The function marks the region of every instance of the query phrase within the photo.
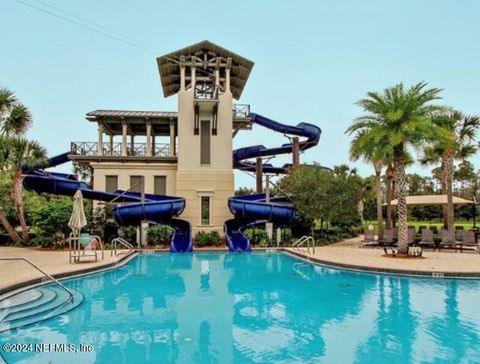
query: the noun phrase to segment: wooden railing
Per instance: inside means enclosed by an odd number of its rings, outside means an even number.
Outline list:
[[[71,153],[84,156],[98,156],[98,142],[71,142]],[[147,143],[127,143],[126,148],[127,156],[143,157],[147,157]],[[111,145],[106,141],[103,145],[103,156],[114,157],[122,157],[122,143],[114,143]],[[155,143],[152,147],[152,157],[169,157],[170,149],[170,145],[167,143]]]

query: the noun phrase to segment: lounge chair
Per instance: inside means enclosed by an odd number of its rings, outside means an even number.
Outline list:
[[[415,233],[415,228],[408,228],[408,245],[413,245],[414,243],[416,232]]]
[[[372,230],[366,230],[364,234],[364,238],[360,243],[360,247],[374,246],[378,246],[378,242],[375,240],[374,231]]]
[[[83,258],[94,257],[96,262],[98,259],[98,249],[100,249],[102,255],[102,259],[104,259],[104,253],[103,244],[101,240],[98,236],[93,236],[88,233],[81,233],[78,238],[71,234],[69,239],[70,251],[70,261],[78,262]]]
[[[476,232],[474,230],[471,230],[467,231],[463,231],[463,237],[461,243],[459,243],[458,248],[460,248],[462,253],[464,249],[471,250],[475,251],[476,253],[480,253],[480,248],[478,240],[476,236]]]
[[[380,246],[394,246],[394,235],[393,237],[394,232],[393,229],[386,229],[384,232],[383,236],[378,242]]]
[[[441,241],[439,245],[438,246],[439,249],[444,248],[456,248],[457,244],[457,243],[455,239],[455,235],[454,231],[443,229],[442,230],[441,237]]]
[[[434,240],[434,235],[432,230],[430,229],[423,229],[421,235],[421,239],[418,245],[422,247],[431,247],[435,248],[436,246],[436,244]]]
[[[460,241],[464,240],[463,239],[465,230],[464,231],[463,227],[456,227],[455,232],[455,240]]]

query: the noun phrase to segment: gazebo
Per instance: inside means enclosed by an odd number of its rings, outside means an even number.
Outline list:
[[[407,206],[412,205],[447,205],[448,197],[447,195],[415,195],[411,196],[406,196],[406,202]],[[471,200],[456,196],[453,196],[453,205],[473,205],[473,223],[474,229],[476,226],[476,211],[475,207],[477,203],[473,200]],[[391,201],[391,206],[397,206],[399,200],[395,199]]]

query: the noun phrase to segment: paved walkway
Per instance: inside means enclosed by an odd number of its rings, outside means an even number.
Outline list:
[[[348,267],[356,269],[413,274],[433,275],[438,273],[447,276],[451,275],[460,276],[475,276],[480,277],[480,254],[470,251],[463,253],[445,250],[439,252],[428,249],[423,252],[424,259],[411,259],[384,257],[383,249],[373,248],[358,248],[361,237],[358,237],[334,244],[322,247],[317,247],[314,252],[308,253],[306,247],[299,250],[289,248],[285,249],[295,253],[300,253],[305,256],[321,263],[329,264],[341,267]]]
[[[70,264],[68,251],[49,251],[27,248],[0,247],[0,257],[26,257],[45,271],[51,275],[57,278],[63,274],[76,272],[77,273],[114,265],[126,257],[125,253],[112,258],[109,251],[105,251],[104,260],[101,260],[101,252],[99,255],[99,259],[96,263],[93,258],[86,259],[79,263]],[[10,288],[23,283],[40,279],[44,276],[26,262],[20,261],[0,261],[0,293]]]

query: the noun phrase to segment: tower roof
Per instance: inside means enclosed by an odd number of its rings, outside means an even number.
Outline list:
[[[199,69],[208,70],[210,62],[216,62],[217,57],[226,62],[229,57],[231,61],[230,87],[234,98],[239,99],[241,95],[254,64],[253,62],[209,41],[206,40],[156,58],[160,74],[164,94],[165,98],[178,92],[180,88],[180,66],[182,55],[189,62],[194,62]]]

